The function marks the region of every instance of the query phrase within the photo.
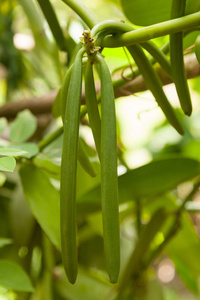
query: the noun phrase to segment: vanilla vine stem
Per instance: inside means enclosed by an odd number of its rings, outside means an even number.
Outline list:
[[[80,2],[76,0],[61,0],[74,11],[85,23],[89,28],[93,28],[96,24],[98,20],[98,19],[95,14],[94,16],[93,10],[92,12],[89,8],[89,7],[84,4],[83,1]]]
[[[159,23],[149,26],[135,30],[131,31],[125,33],[112,36],[108,36],[104,38],[101,44],[102,47],[110,47],[108,48],[122,47],[132,45],[138,43],[144,42],[152,39],[173,33],[175,33],[181,31],[187,30],[200,25],[200,12],[198,12],[186,16]]]

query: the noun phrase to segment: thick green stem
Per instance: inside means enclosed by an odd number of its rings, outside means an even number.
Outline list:
[[[183,32],[178,32],[170,35],[170,58],[172,69],[172,73],[173,79],[176,89],[181,107],[183,111],[186,115],[190,116],[192,112],[192,103],[190,93],[186,76],[184,64],[183,47]],[[171,13],[171,18],[173,19],[179,17],[184,16],[185,12],[186,0],[173,0],[172,2]]]
[[[200,25],[200,12],[196,12],[198,13],[190,14],[190,15],[175,19],[156,24],[139,29],[118,35],[114,36],[105,37],[105,38],[102,42],[101,46],[103,47],[107,47],[111,48],[127,46],[138,43],[141,43],[152,39],[155,38],[167,35],[173,33],[181,31],[187,30]]]
[[[65,4],[69,6],[73,11],[77,13],[77,14],[85,23],[89,28],[93,28],[97,22],[98,20],[98,19],[94,14],[83,2],[83,1],[80,2],[76,0],[62,0]]]
[[[157,47],[152,41],[148,41],[148,42],[141,43],[141,46],[151,54],[152,56],[160,65],[171,78],[172,76],[171,66],[170,63],[168,59],[162,50]]]
[[[39,145],[38,145],[40,153],[45,147],[46,147],[59,137],[63,132],[63,127],[58,128],[56,131],[55,131],[49,135],[44,139],[40,141]]]
[[[91,32],[91,36],[94,37],[99,33],[103,31],[107,31],[108,30],[113,33],[114,32],[125,32],[134,30],[134,28],[130,26],[129,25],[122,22],[120,22],[113,20],[106,20],[104,21],[99,23],[95,25]]]

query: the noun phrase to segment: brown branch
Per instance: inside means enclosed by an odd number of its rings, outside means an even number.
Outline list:
[[[28,99],[24,99],[20,101],[6,103],[4,106],[0,107],[0,117],[5,117],[9,119],[15,117],[18,112],[24,109],[29,109],[33,114],[38,115],[51,112],[52,105],[57,93],[55,90],[48,93],[41,97],[33,97]],[[147,90],[147,88],[145,84],[142,76],[139,76],[131,81],[127,82],[119,88],[115,89],[115,94],[116,98],[129,95]],[[200,66],[196,58],[195,54],[185,55],[185,66],[186,74],[188,79],[198,77],[200,74]],[[157,72],[161,80],[163,85],[171,84],[172,80],[161,68],[156,68]],[[100,91],[100,83],[96,82],[96,90],[98,94]],[[85,93],[83,87],[82,96],[82,103],[85,103]]]
[[[123,90],[120,89],[120,88],[116,90],[115,95],[117,97],[123,96],[123,93],[124,89],[125,91],[133,94],[147,90],[147,88],[145,84],[142,76],[138,76],[130,82],[128,82],[124,85],[123,86]],[[185,65],[186,75],[188,79],[194,78],[200,76],[200,66],[196,58],[195,54],[192,54],[185,56],[184,61],[185,59]],[[166,85],[172,83],[171,79],[162,69],[158,67],[157,72],[160,78],[163,85]]]
[[[40,97],[33,97],[13,102],[8,102],[0,108],[0,117],[6,117],[7,119],[14,118],[17,114],[19,112],[25,109],[29,109],[34,115],[40,115],[46,113],[51,113],[52,105],[55,98],[58,92],[54,90]]]

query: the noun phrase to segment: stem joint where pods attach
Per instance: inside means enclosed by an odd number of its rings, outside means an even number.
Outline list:
[[[96,37],[92,38],[91,35],[90,30],[84,30],[83,35],[80,39],[83,44],[83,48],[84,47],[87,54],[88,58],[91,62],[92,64],[96,62],[96,53],[102,48],[94,44],[97,38]]]

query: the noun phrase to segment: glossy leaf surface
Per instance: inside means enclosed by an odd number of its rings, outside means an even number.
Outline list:
[[[10,137],[11,141],[17,143],[21,143],[27,140],[32,136],[36,129],[37,125],[37,121],[34,115],[28,110],[24,110],[18,114],[16,118],[11,125],[10,132]]]
[[[133,170],[129,171],[118,178],[119,188],[119,202],[122,203],[132,200],[136,198],[152,198],[171,189],[175,187],[180,183],[189,179],[195,176],[199,173],[200,169],[200,165],[198,161],[192,159],[184,158],[172,158],[168,159],[165,159],[154,161],[148,164]],[[78,200],[78,209],[81,209],[82,212],[89,209],[94,211],[100,209],[100,184],[82,196]]]
[[[59,193],[50,182],[49,178],[43,171],[32,165],[24,165],[20,170],[20,175],[25,197],[30,207],[33,214],[40,225],[44,231],[53,243],[59,248],[60,246],[60,232],[59,203]]]
[[[0,260],[0,286],[17,291],[29,292],[33,292],[33,287],[31,283],[29,278],[22,268],[17,264],[13,262],[5,260]]]
[[[161,22],[166,21],[170,19],[170,12],[171,8],[172,0],[153,0],[155,1],[147,0],[121,0],[121,4],[123,9],[126,16],[133,24],[141,26],[146,26]],[[200,7],[200,2],[195,0],[188,0],[186,6],[186,15],[189,14],[199,11]]]
[[[0,158],[0,170],[2,171],[13,172],[15,168],[16,164],[16,163],[15,159],[11,156],[9,157],[4,157]]]

